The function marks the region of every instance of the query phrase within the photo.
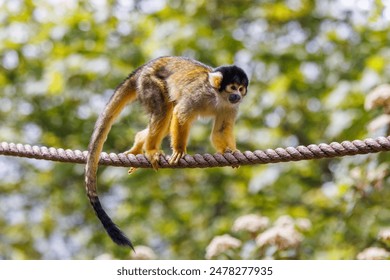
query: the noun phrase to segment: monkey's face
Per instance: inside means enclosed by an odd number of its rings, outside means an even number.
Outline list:
[[[234,104],[239,103],[246,94],[247,89],[246,86],[235,83],[231,83],[233,84],[228,84],[225,88],[224,92],[226,96],[228,101],[232,104]]]
[[[230,66],[222,66],[215,69],[213,74],[209,77],[213,77],[212,85],[216,88],[218,88],[221,98],[232,105],[239,103],[246,94],[249,81],[245,72],[240,68],[236,66],[232,65]],[[216,74],[220,73],[220,75]]]

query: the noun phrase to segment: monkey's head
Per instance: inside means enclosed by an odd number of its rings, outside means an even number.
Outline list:
[[[227,101],[232,104],[238,104],[247,93],[247,89],[249,82],[248,78],[245,72],[240,68],[234,65],[230,65],[228,66],[223,66],[216,68],[213,72],[209,73],[209,80],[211,85],[218,90],[222,97],[226,98]]]

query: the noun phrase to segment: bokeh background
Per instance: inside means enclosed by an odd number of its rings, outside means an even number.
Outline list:
[[[367,94],[378,85],[389,82],[390,72],[390,0],[288,0],[284,1],[212,0],[81,1],[73,0],[0,0],[0,141],[86,150],[95,121],[114,89],[130,72],[150,59],[165,55],[179,55],[193,58],[213,66],[235,63],[245,69],[251,81],[248,95],[242,104],[236,127],[238,148],[242,151],[359,139],[387,134],[386,124],[371,132],[367,128],[368,123],[384,112],[380,107],[366,111],[364,105]],[[139,170],[128,177],[126,168],[104,167],[99,168],[98,186],[102,202],[113,219],[138,245],[146,245],[160,259],[205,259],[208,246],[215,236],[228,234],[241,242],[213,256],[219,258],[355,259],[360,251],[372,246],[388,250],[388,244],[378,239],[378,232],[390,226],[388,165],[389,153],[236,168]],[[105,233],[88,202],[84,190],[83,165],[68,164],[0,156],[0,259],[88,259],[103,258],[126,259],[133,257],[129,250],[115,246]],[[255,238],[260,232],[250,234],[231,229],[237,218],[249,214],[266,217],[271,225],[280,221],[304,219],[309,226],[299,233],[298,243],[286,248],[275,243],[262,244]],[[111,131],[104,148],[108,152],[122,152],[131,147],[135,133],[145,127],[148,119],[139,105],[127,107]],[[188,150],[189,154],[213,152],[209,139],[211,120],[201,119],[192,128]],[[170,154],[168,138],[162,147]]]

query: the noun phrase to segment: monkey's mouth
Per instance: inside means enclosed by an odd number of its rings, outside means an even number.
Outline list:
[[[230,94],[229,97],[229,102],[233,104],[234,104],[238,103],[241,99],[241,96],[238,94]]]

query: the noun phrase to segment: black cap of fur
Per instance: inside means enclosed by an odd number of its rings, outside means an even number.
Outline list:
[[[234,83],[236,83],[240,85],[244,85],[247,88],[249,81],[247,76],[243,69],[234,65],[231,65],[227,66],[221,66],[215,69],[214,68],[214,72],[221,72],[223,77],[219,91],[220,90],[221,91],[225,89],[227,85]]]

